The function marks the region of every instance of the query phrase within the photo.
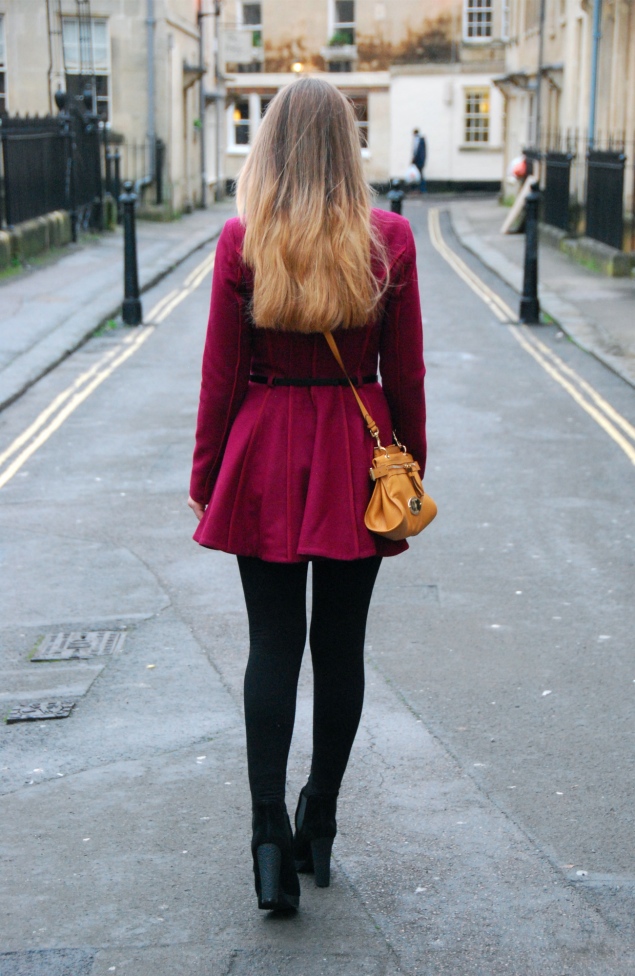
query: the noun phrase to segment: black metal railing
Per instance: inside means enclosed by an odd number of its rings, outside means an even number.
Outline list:
[[[125,180],[131,180],[141,196],[154,184],[153,202],[162,203],[165,185],[165,145],[161,140],[133,142],[111,132],[87,109],[85,101],[60,92],[56,98],[60,111],[57,116],[26,118],[4,116],[0,120],[0,226],[11,226],[59,209],[67,210],[70,214],[74,241],[79,228],[103,228],[103,195],[108,192],[118,201]]]
[[[568,232],[571,228],[570,205],[570,191],[571,165],[574,155],[567,152],[556,152],[552,151],[545,154],[545,178],[543,218],[546,223]]]
[[[591,146],[584,133],[570,131],[547,133],[543,139],[540,156],[544,161],[542,172],[542,185],[544,200],[542,217],[545,222],[574,234],[584,234],[619,249],[635,251],[635,137],[629,141],[623,134],[611,135],[599,132]],[[532,148],[528,153],[535,159],[539,152]]]
[[[0,134],[2,142],[3,182],[3,203],[2,224],[10,226],[37,217],[54,210],[66,208],[67,202],[66,190],[67,168],[65,138],[57,118],[16,118],[4,117],[0,123]]]
[[[82,108],[76,100],[60,99],[60,114],[55,117],[34,118],[4,117],[0,124],[0,138],[2,142],[2,193],[3,207],[0,215],[3,225],[11,226],[58,209],[70,211],[74,240],[79,226],[101,226],[102,212],[102,177],[100,131],[97,119]]]
[[[587,236],[621,250],[624,244],[624,182],[626,157],[623,152],[615,151],[589,149],[587,153],[586,231]]]

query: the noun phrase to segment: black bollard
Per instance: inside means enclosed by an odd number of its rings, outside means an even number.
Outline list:
[[[125,324],[133,326],[141,324],[142,320],[142,309],[139,293],[135,221],[135,207],[137,196],[133,191],[133,185],[132,181],[125,181],[124,186],[124,193],[119,197],[123,213],[124,237],[124,300],[122,306],[122,317]]]
[[[402,213],[402,204],[405,194],[402,188],[402,181],[398,179],[391,179],[391,188],[387,194],[387,198],[390,202],[390,206],[391,212],[401,215]]]
[[[519,318],[523,324],[540,324],[540,306],[538,296],[538,215],[540,196],[538,184],[534,182],[525,201],[525,250],[523,292],[521,297]]]

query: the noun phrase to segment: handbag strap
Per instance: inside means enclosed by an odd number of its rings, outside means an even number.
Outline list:
[[[377,425],[367,410],[353,383],[351,381],[338,348],[335,338],[331,332],[324,332],[323,334],[328,344],[333,355],[344,374],[354,395],[363,417],[370,434],[375,440],[379,448],[382,447],[379,436],[379,430]]]

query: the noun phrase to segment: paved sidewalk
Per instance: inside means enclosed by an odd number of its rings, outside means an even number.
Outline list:
[[[102,323],[118,315],[123,297],[123,236],[120,228],[114,232],[106,233],[91,241],[69,246],[56,260],[7,280],[0,285],[0,410],[15,399],[83,342]],[[140,288],[144,292],[196,250],[216,237],[227,219],[235,210],[233,200],[202,211],[198,211],[171,223],[137,222],[137,234]]]
[[[623,279],[609,278],[579,264],[548,243],[541,240],[539,256],[540,307],[581,347],[596,357],[628,382],[635,387],[635,278]],[[481,199],[463,199],[453,202],[450,207],[453,228],[460,241],[504,281],[521,294],[522,288],[525,235],[503,235],[500,230],[507,212],[494,198]]]

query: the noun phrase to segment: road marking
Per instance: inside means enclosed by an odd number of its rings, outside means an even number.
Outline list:
[[[198,266],[194,268],[186,278],[183,285],[188,288],[198,277],[205,278],[214,266],[215,252],[214,250],[211,254],[208,254]]]
[[[454,270],[465,282],[491,309],[500,321],[514,321],[518,318],[511,308],[488,286],[469,267],[446,243],[441,232],[438,207],[429,210],[429,232],[433,245]]]
[[[178,293],[178,289],[173,289],[159,301],[147,315],[146,318],[147,322],[152,322],[159,313],[170,301]]]
[[[106,354],[88,370],[82,374],[68,387],[57,396],[48,407],[44,409],[30,426],[12,442],[10,446],[0,454],[0,466],[31,438],[49,418],[64,402],[108,361],[114,357],[122,346],[118,346]]]
[[[24,464],[50,437],[91,393],[123,363],[138,350],[154,331],[155,326],[142,326],[133,339],[121,353],[102,370],[98,372],[92,379],[81,391],[76,393],[54,418],[17,457],[0,476],[0,488],[4,487]]]
[[[16,454],[15,459],[0,472],[0,488],[7,484],[27,461],[86,399],[121,365],[136,352],[155,330],[155,325],[161,322],[208,277],[214,265],[215,251],[213,251],[188,275],[182,289],[174,289],[160,299],[147,315],[145,324],[127,336],[72,382],[65,390],[61,391],[27,428],[0,454],[0,468]]]
[[[628,438],[635,443],[635,427],[624,417],[584,379],[526,327],[521,324],[512,324],[509,331],[521,346],[615,442],[635,466],[635,448]],[[488,306],[499,320],[510,323],[517,322],[517,315],[449,246],[444,239],[441,231],[438,208],[431,208],[428,213],[428,225],[431,242],[435,248],[456,273]]]

